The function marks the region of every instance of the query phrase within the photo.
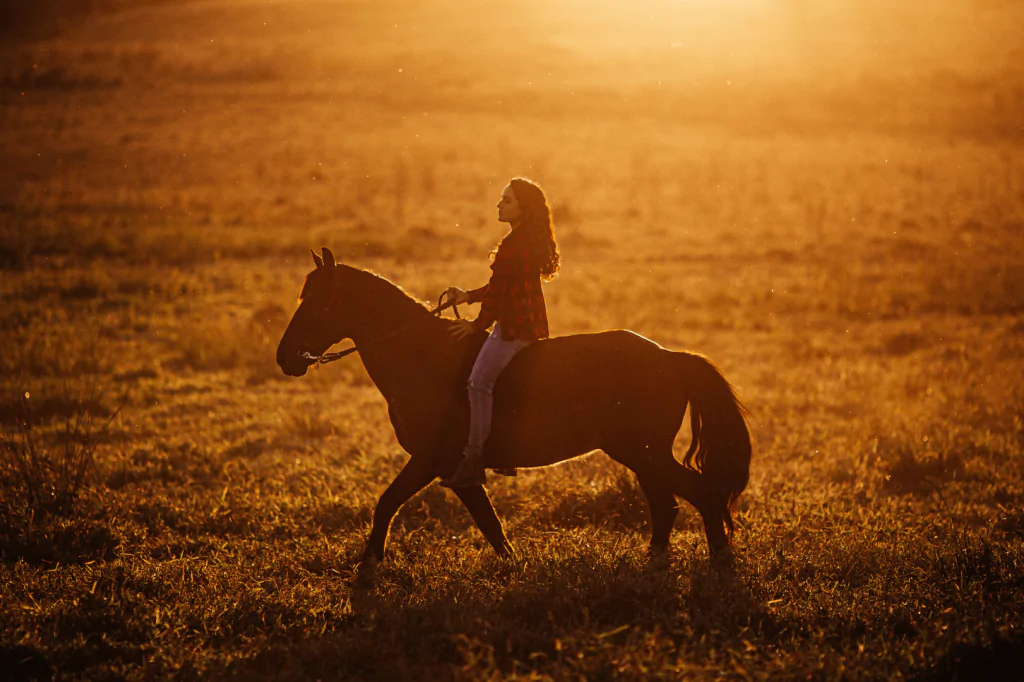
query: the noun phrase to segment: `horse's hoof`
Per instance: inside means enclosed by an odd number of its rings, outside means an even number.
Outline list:
[[[375,575],[379,561],[376,556],[371,551],[364,554],[356,568],[357,577],[369,577]]]
[[[499,541],[491,543],[491,547],[499,558],[506,561],[517,561],[519,557],[511,543],[504,537]]]
[[[646,554],[647,561],[645,567],[658,568],[668,567],[669,563],[669,546],[667,545],[649,545]]]
[[[735,564],[735,556],[731,545],[727,544],[710,552],[710,563],[715,567],[721,569],[729,570],[733,568]]]

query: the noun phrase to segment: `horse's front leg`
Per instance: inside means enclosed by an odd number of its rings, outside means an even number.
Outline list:
[[[500,556],[508,558],[513,556],[513,548],[504,534],[501,522],[498,518],[486,492],[482,485],[474,485],[463,487],[455,488],[454,491],[469,511],[474,521],[494,549]]]
[[[380,560],[384,558],[387,537],[392,519],[402,505],[432,481],[437,475],[431,462],[422,457],[412,457],[380,497],[374,513],[371,533],[363,557],[364,561],[372,559]]]

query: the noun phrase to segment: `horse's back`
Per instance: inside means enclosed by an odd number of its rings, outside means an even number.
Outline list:
[[[501,375],[495,388],[494,426],[487,447],[494,457],[521,466],[542,465],[597,448],[642,446],[638,439],[647,438],[671,439],[680,426],[686,404],[671,357],[672,352],[637,334],[626,330],[611,330],[603,332],[557,337],[537,342],[520,353]]]
[[[542,340],[535,343],[517,355],[499,379],[499,391],[502,383],[517,394],[534,396],[539,393],[565,392],[586,402],[588,389],[626,387],[654,380],[667,369],[666,355],[671,353],[654,342],[629,330],[609,330],[604,332],[573,335]]]

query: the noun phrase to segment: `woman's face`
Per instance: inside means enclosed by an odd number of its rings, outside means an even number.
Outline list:
[[[498,211],[498,221],[513,224],[517,223],[521,217],[522,211],[513,191],[511,185],[507,185],[504,189],[500,200],[497,205]]]

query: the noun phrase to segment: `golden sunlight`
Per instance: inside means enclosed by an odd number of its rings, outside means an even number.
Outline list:
[[[0,648],[0,671],[16,679],[520,680],[525,679],[996,679],[1023,659],[1020,568],[1024,563],[1024,4],[1013,0],[634,0],[371,0],[0,0]]]

